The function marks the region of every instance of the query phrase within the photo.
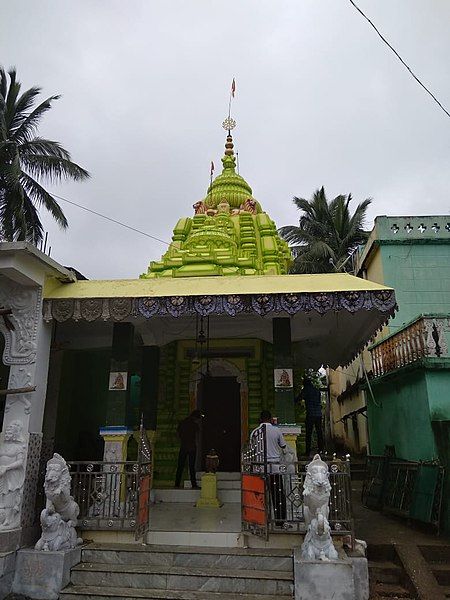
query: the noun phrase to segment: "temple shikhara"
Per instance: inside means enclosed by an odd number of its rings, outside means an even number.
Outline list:
[[[295,402],[305,370],[348,365],[395,312],[396,302],[393,288],[343,273],[319,275],[290,275],[291,252],[264,206],[264,191],[256,193],[237,171],[230,126],[227,133],[221,173],[212,181],[201,201],[195,191],[180,204],[180,213],[189,214],[176,222],[169,247],[160,259],[151,260],[147,272],[131,280],[86,280],[26,243],[0,243],[0,326],[3,356],[1,379],[6,391],[3,431],[8,433],[8,445],[2,456],[3,465],[21,462],[13,495],[3,490],[0,508],[15,504],[14,518],[0,518],[0,534],[5,552],[33,542],[43,503],[42,485],[46,462],[57,452],[56,464],[69,465],[72,495],[79,506],[78,528],[81,535],[97,542],[116,543],[144,540],[149,544],[228,547],[243,546],[292,547],[306,528],[318,526],[311,516],[306,526],[302,506],[303,480],[308,474],[301,456],[304,452],[303,409]],[[349,467],[346,461],[331,458],[327,464],[316,458],[316,464],[330,476],[330,511],[324,526],[335,539],[354,538]],[[200,490],[191,489],[188,475],[183,489],[173,489],[179,448],[178,423],[197,409],[202,415],[195,463]],[[257,428],[261,411],[270,411],[290,448],[291,465],[273,473],[260,464],[267,444],[261,437],[256,448],[248,445],[250,432]]]

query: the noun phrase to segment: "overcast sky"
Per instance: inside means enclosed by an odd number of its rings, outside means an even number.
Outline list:
[[[14,0],[0,0],[0,61],[6,68],[15,64],[24,88],[40,85],[46,95],[63,94],[41,123],[40,134],[61,142],[92,175],[88,182],[59,185],[56,193],[167,241],[179,217],[192,215],[192,204],[206,194],[211,159],[218,175],[225,137],[221,124],[226,114],[231,79],[236,78],[236,95],[233,112],[238,124],[234,134],[242,174],[252,187],[254,195],[279,226],[296,223],[299,216],[290,198],[295,195],[309,198],[315,189],[324,185],[329,196],[351,192],[356,202],[373,197],[367,227],[371,227],[375,215],[445,214],[450,212],[450,120],[418,85],[347,0],[208,0]],[[450,2],[446,0],[358,0],[359,4],[444,105],[450,107]],[[54,259],[77,268],[89,278],[132,278],[145,271],[150,260],[158,259],[166,247],[162,244],[61,202],[71,226],[65,233],[44,216]]]

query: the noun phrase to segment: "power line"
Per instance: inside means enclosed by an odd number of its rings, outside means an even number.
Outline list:
[[[356,4],[353,0],[348,0],[354,7],[368,22],[376,32],[381,39],[390,49],[396,56],[404,66],[408,70],[411,75],[419,84],[431,97],[447,116],[450,117],[450,113],[441,103],[431,91],[425,86],[399,54],[380,32],[374,24]]]
[[[96,215],[109,221],[115,223],[135,232],[167,245],[170,245],[170,243],[138,229],[121,222],[117,220],[95,211],[84,206],[76,203],[60,196],[56,194],[51,194],[54,196],[70,204]]]

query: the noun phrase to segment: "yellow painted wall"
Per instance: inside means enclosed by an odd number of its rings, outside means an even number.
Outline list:
[[[368,441],[367,430],[367,419],[362,415],[357,415],[359,438],[355,435],[352,420],[348,418],[345,423],[339,420],[345,415],[366,405],[366,400],[364,391],[358,389],[338,403],[337,398],[350,386],[363,376],[361,365],[361,356],[367,373],[372,370],[372,364],[370,352],[366,348],[351,364],[344,368],[329,369],[331,424],[332,435],[336,442],[342,442],[351,452],[362,453],[367,450]],[[366,260],[365,270],[361,273],[367,280],[384,285],[384,277],[381,250],[375,243]],[[384,326],[374,340],[380,339],[389,334],[389,328]]]

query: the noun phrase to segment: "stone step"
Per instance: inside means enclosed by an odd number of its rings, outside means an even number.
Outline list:
[[[226,548],[188,547],[157,546],[127,545],[123,544],[119,545],[91,544],[82,549],[82,562],[91,563],[161,566],[199,567],[230,569],[251,569],[273,571],[283,571],[292,573],[293,565],[292,552],[288,551],[259,549],[246,549],[242,548],[230,549]]]
[[[155,502],[195,503],[200,498],[200,490],[194,490],[186,488],[184,489],[167,489],[161,488],[159,489],[154,489],[155,498]],[[241,503],[241,493],[240,489],[218,489],[218,497],[222,502],[229,503]]]
[[[260,594],[254,594],[228,593],[179,590],[143,589],[116,587],[78,586],[71,585],[60,592],[60,600],[105,600],[105,598],[111,598],[115,600],[139,600],[143,599],[150,600],[260,600]],[[278,595],[265,595],[263,600],[292,600],[292,594],[286,595]]]
[[[370,543],[367,548],[367,558],[371,563],[379,561],[383,562],[387,561],[394,562],[398,560],[394,545],[392,544],[374,544]]]
[[[369,571],[369,579],[374,584],[380,583],[401,584],[404,577],[403,569],[398,565],[390,561],[379,562],[369,561],[368,565]]]
[[[377,600],[382,599],[397,599],[412,600],[411,592],[406,589],[402,586],[397,584],[381,583],[377,583],[373,588],[373,595]]]
[[[450,564],[446,563],[439,564],[435,563],[436,564],[430,564],[429,567],[440,586],[450,586]]]
[[[431,564],[441,563],[445,563],[450,564],[450,545],[434,544],[436,545],[420,545],[419,548],[426,561]]]
[[[185,590],[211,592],[242,593],[249,593],[265,595],[288,595],[293,593],[293,574],[283,571],[245,570],[231,569],[164,566],[88,563],[83,562],[73,568],[71,574],[71,583],[76,586],[97,586],[116,587],[125,586],[129,588],[146,589],[177,590]]]
[[[235,548],[242,545],[241,540],[241,531],[231,532],[215,532],[193,531],[182,531],[178,532],[172,531],[148,531],[146,538],[146,543],[150,545],[191,546],[219,547],[230,548]]]

